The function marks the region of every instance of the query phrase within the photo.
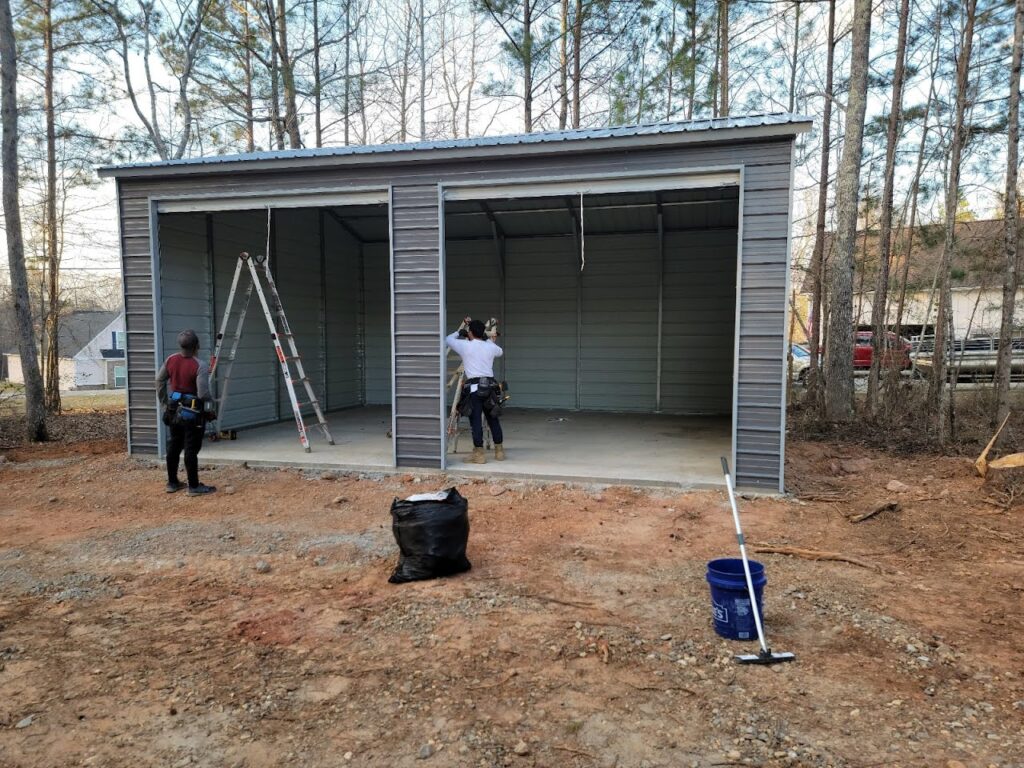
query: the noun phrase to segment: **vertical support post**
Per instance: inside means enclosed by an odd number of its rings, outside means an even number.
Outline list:
[[[655,408],[656,412],[660,412],[662,408],[662,380],[663,358],[663,325],[664,303],[665,253],[665,240],[664,235],[663,212],[660,195],[656,195],[657,207],[657,218],[659,265],[657,335],[656,384],[656,399]]]
[[[325,233],[325,213],[323,209],[318,209],[318,237],[320,269],[319,273],[321,298],[319,332],[320,330],[320,346],[321,380],[322,384],[321,397],[325,411],[329,410],[328,373],[329,357],[327,353],[327,321],[328,311],[327,294]]]
[[[357,269],[358,291],[358,297],[356,321],[356,359],[355,363],[358,367],[358,393],[360,406],[367,406],[366,377],[367,368],[366,361],[366,319],[365,314],[366,310],[365,287],[365,251],[364,246],[361,242],[358,247]]]
[[[582,361],[581,356],[582,334],[582,301],[583,297],[582,284],[582,271],[580,267],[583,258],[581,236],[581,229],[582,203],[579,218],[577,215],[574,203],[570,198],[566,200],[568,210],[573,222],[573,237],[575,257],[574,269],[575,273],[576,319],[576,347],[575,354],[576,358],[575,377],[575,410],[580,410],[581,404],[581,375]]]
[[[266,267],[267,271],[275,282],[278,276],[276,265],[278,252],[277,241],[278,232],[276,211],[268,207],[267,223],[268,231],[267,235],[268,251],[266,255]],[[282,418],[281,401],[281,377],[275,377],[275,394],[276,418],[279,422]]]

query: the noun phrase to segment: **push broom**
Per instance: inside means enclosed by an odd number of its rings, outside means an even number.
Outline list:
[[[756,629],[761,649],[758,654],[740,654],[735,656],[736,661],[741,664],[755,664],[768,665],[795,660],[795,655],[790,652],[772,652],[767,643],[752,577],[738,510],[728,463],[726,458],[722,457],[721,462],[724,475],[741,555],[742,562]]]

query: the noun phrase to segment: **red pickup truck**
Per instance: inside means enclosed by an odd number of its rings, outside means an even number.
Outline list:
[[[911,368],[911,361],[910,357],[911,347],[910,343],[902,337],[898,338],[893,332],[887,332],[885,347],[883,352],[882,367],[904,369]],[[854,369],[869,369],[872,363],[873,353],[873,331],[857,331],[855,335],[854,348]]]

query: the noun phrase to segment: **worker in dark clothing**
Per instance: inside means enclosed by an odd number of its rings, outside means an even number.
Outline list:
[[[473,453],[465,459],[466,463],[485,464],[486,460],[483,437],[483,418],[486,417],[494,442],[495,460],[502,461],[506,458],[501,425],[498,416],[501,400],[498,385],[494,378],[493,361],[503,355],[503,349],[487,337],[485,323],[468,317],[463,321],[467,329],[466,338],[461,338],[458,330],[446,338],[447,345],[461,357],[466,378],[462,398],[468,399],[471,409],[469,415],[474,446]]]
[[[157,375],[156,384],[160,402],[164,408],[163,420],[168,427],[168,435],[166,461],[168,480],[166,491],[172,494],[186,487],[178,480],[179,460],[183,451],[189,497],[215,492],[215,487],[201,484],[198,477],[198,454],[201,448],[206,420],[214,417],[210,392],[208,364],[198,358],[199,340],[194,330],[184,330],[176,337],[181,351],[168,357]]]

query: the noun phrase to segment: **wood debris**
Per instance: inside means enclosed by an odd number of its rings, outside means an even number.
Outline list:
[[[893,501],[887,501],[866,512],[847,517],[851,523],[859,523],[871,518],[883,512],[889,511],[896,512],[901,511],[901,506],[899,502]]]
[[[833,561],[844,562],[879,572],[884,572],[882,566],[867,561],[860,558],[839,553],[789,546],[753,545],[751,548],[753,552],[761,554],[775,554],[790,555],[816,561]]]

